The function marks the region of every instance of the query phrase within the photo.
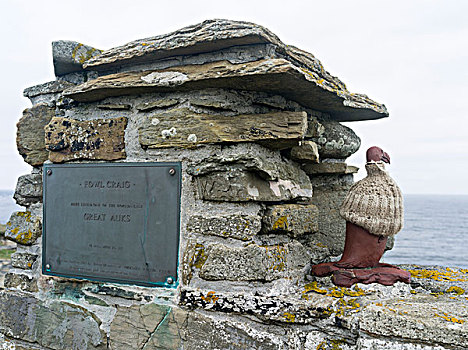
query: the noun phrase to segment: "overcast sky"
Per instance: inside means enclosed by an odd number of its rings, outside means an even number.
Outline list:
[[[363,176],[364,153],[368,146],[379,145],[391,155],[392,161],[389,171],[405,193],[452,194],[468,194],[468,117],[467,113],[468,89],[468,1],[393,0],[295,1],[242,1],[137,1],[86,1],[37,1],[1,0],[0,9],[1,54],[0,59],[1,78],[2,134],[0,141],[0,189],[14,189],[18,176],[30,172],[30,168],[17,153],[15,142],[16,124],[24,108],[30,107],[29,100],[22,96],[23,88],[54,80],[51,50],[51,42],[55,40],[75,40],[100,49],[107,49],[133,40],[166,33],[210,18],[221,18],[250,21],[265,26],[279,36],[282,41],[313,53],[330,73],[340,78],[352,92],[364,93],[373,99],[386,105],[390,113],[389,118],[379,120],[347,123],[362,139],[361,149],[347,161],[351,164],[361,166],[358,178]]]

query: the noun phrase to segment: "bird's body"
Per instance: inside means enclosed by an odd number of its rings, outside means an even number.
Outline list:
[[[347,221],[355,224],[365,229],[371,234],[379,236],[393,236],[399,232],[403,226],[404,215],[403,208],[403,202],[401,190],[385,169],[384,163],[380,161],[378,162],[370,162],[366,164],[367,177],[354,184],[350,189],[340,209],[340,215]]]
[[[348,287],[357,282],[366,283],[380,283],[386,285],[391,285],[398,281],[409,283],[411,274],[394,266],[379,262],[384,252],[388,237],[397,234],[403,226],[403,203],[401,191],[395,182],[386,171],[383,163],[390,163],[390,156],[379,147],[371,147],[367,152],[367,177],[356,183],[352,186],[340,209],[340,214],[346,221],[346,234],[345,247],[341,259],[337,262],[322,263],[311,267],[311,272],[316,276],[322,277],[333,274],[333,280],[335,284]]]

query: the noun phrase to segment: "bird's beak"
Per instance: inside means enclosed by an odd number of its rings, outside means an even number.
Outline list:
[[[382,157],[381,160],[386,163],[390,164],[390,155],[389,157],[388,153],[384,152]]]

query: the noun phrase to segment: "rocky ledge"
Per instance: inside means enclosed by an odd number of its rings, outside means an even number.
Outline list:
[[[281,95],[308,108],[329,113],[335,121],[345,121],[376,119],[389,116],[385,106],[372,100],[365,95],[348,92],[344,83],[326,71],[319,60],[309,53],[281,42],[279,38],[267,29],[254,23],[223,20],[208,20],[196,25],[190,26],[171,33],[150,38],[137,40],[124,45],[101,52],[95,49],[86,47],[90,54],[77,62],[75,51],[83,49],[84,45],[77,42],[73,50],[70,42],[54,42],[54,47],[67,47],[67,52],[54,50],[54,62],[57,75],[63,74],[66,70],[56,68],[67,66],[66,53],[70,51],[69,66],[76,68],[77,64],[82,64],[82,71],[95,72],[101,76],[65,91],[64,95],[78,101],[97,101],[112,96],[118,96],[146,92],[182,91],[205,88],[231,88],[249,91],[260,91]]]

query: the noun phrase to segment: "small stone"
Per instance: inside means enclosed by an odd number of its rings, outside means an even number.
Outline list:
[[[26,253],[22,253],[16,252],[12,254],[11,258],[11,262],[12,266],[18,268],[26,270],[31,270],[35,261],[37,260],[38,255],[34,254]]]
[[[318,231],[312,235],[307,235],[303,237],[309,241],[308,246],[315,247],[319,250],[327,248],[333,257],[341,254],[343,250],[345,238],[345,231],[346,227],[345,220],[339,215],[339,210],[344,199],[353,183],[353,174],[331,174],[329,175],[317,175],[311,176],[311,181],[313,186],[314,192],[311,202],[316,205],[319,211],[318,220]]]
[[[33,345],[37,349],[72,349],[89,350],[106,349],[106,333],[100,329],[101,322],[96,315],[82,306],[50,298],[43,301],[28,294],[11,289],[7,291],[0,292],[0,323],[2,332],[17,340],[22,340],[24,344],[31,344],[31,350]]]
[[[148,102],[143,103],[136,106],[136,109],[141,112],[146,112],[151,111],[157,109],[161,109],[171,107],[176,105],[180,102],[176,99],[162,99],[160,100]]]
[[[97,105],[97,108],[105,110],[128,110],[132,107],[128,104],[99,104],[101,105]]]
[[[71,160],[87,159],[92,160],[114,160],[126,158],[125,145],[125,129],[127,125],[127,118],[123,117],[108,119],[99,119],[84,121],[60,117],[54,117],[45,128],[46,136],[46,146],[49,151],[49,159],[53,162],[59,163]]]
[[[301,270],[309,261],[308,255],[304,247],[298,242],[283,245],[267,246],[261,246],[253,244],[240,248],[234,248],[219,244],[212,246],[207,253],[207,258],[199,273],[200,277],[207,280],[253,281],[257,280],[270,281],[287,276],[291,276],[293,270]]]
[[[58,93],[63,91],[68,88],[73,87],[75,84],[70,83],[66,81],[54,80],[49,82],[32,86],[27,88],[23,90],[23,96],[30,98],[40,95]]]
[[[190,217],[187,226],[187,232],[191,233],[209,235],[238,239],[244,241],[251,240],[253,236],[259,232],[261,228],[261,221],[259,216],[236,214],[231,215],[223,215],[210,217],[204,216],[194,216]]]
[[[293,147],[291,150],[291,159],[299,161],[304,162],[319,163],[319,155],[318,148],[316,143],[312,141],[302,141],[301,145]]]
[[[262,146],[248,143],[225,147],[220,154],[207,158],[195,165],[188,167],[187,172],[195,177],[199,196],[206,200],[242,202],[249,201],[265,201],[272,202],[302,198],[310,198],[312,194],[310,180],[297,164]]]
[[[83,70],[83,63],[92,58],[101,54],[101,50],[73,41],[68,41],[62,40],[52,42],[52,50],[54,70],[56,76],[59,76]]]
[[[18,151],[27,163],[33,166],[41,166],[48,158],[48,153],[45,147],[44,134],[44,128],[55,115],[55,108],[48,107],[46,104],[39,104],[23,111],[23,116],[17,124],[17,136],[16,140]]]
[[[28,206],[34,203],[41,202],[43,193],[42,188],[42,174],[27,174],[19,177],[17,183],[14,195],[13,197],[18,205],[24,206]]]
[[[6,273],[4,280],[4,284],[5,288],[15,288],[30,292],[38,292],[37,282],[36,278],[24,274]]]
[[[317,144],[320,156],[322,159],[327,158],[344,159],[355,153],[359,148],[361,144],[360,138],[356,135],[352,129],[343,125],[336,121],[322,121],[318,122],[324,127],[320,128],[315,132],[316,136],[311,139]],[[317,128],[317,124],[313,124],[313,128]],[[310,134],[310,127],[309,132]]]
[[[42,225],[40,217],[30,214],[32,213],[27,211],[25,212],[15,212],[11,215],[10,219],[7,223],[6,227],[5,238],[6,238],[20,244],[27,245],[32,245],[42,233]]]
[[[268,207],[262,219],[263,224],[262,231],[269,233],[286,233],[293,237],[297,237],[309,233],[316,232],[318,229],[318,210],[315,205],[285,204]]]
[[[359,168],[355,166],[349,166],[345,163],[341,162],[324,162],[326,163],[310,164],[306,164],[302,167],[305,172],[309,175],[324,174],[353,174],[358,172]]]

